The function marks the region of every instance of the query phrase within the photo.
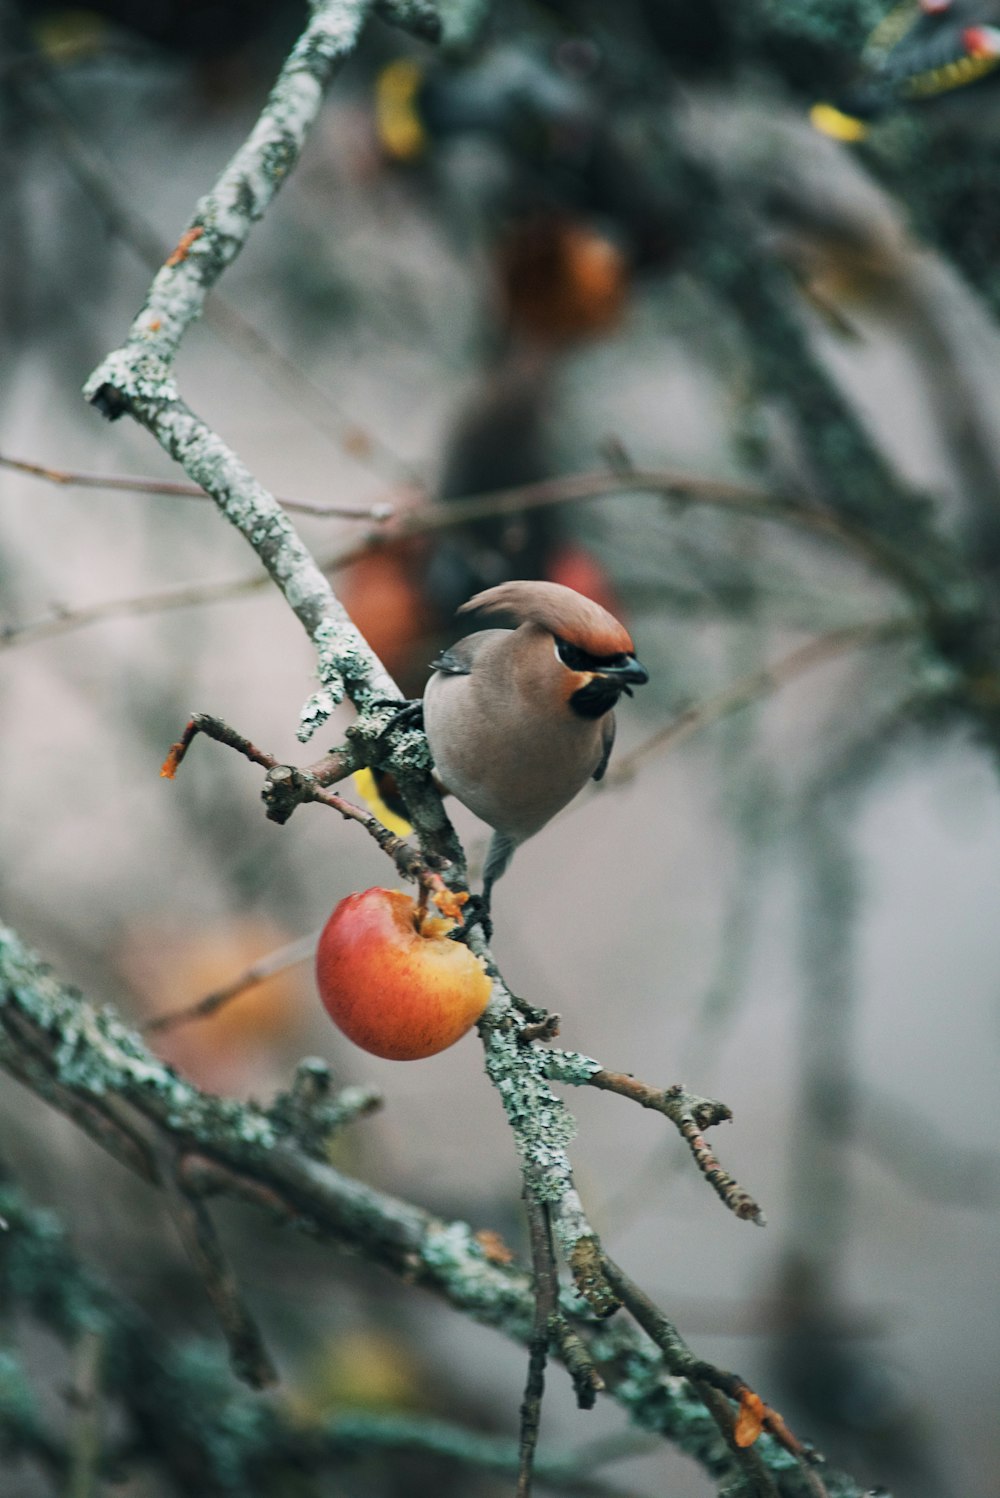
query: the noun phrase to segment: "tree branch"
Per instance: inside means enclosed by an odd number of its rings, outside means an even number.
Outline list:
[[[64,1110],[67,1095],[103,1109],[110,1100],[154,1132],[160,1151],[178,1158],[185,1192],[234,1194],[384,1266],[405,1281],[432,1289],[465,1314],[498,1328],[521,1344],[529,1341],[536,1311],[529,1278],[519,1267],[495,1261],[464,1222],[443,1222],[418,1207],[370,1188],[319,1160],[299,1143],[284,1111],[208,1096],[164,1066],[107,1008],[97,1012],[74,991],[63,988],[8,928],[0,927],[0,1065],[18,1075],[17,1062],[30,1038],[33,1053],[61,1089],[51,1100]],[[661,1431],[716,1474],[731,1471],[731,1456],[701,1404],[664,1385],[662,1357],[648,1355],[624,1322],[607,1327],[573,1297],[563,1308],[609,1391],[642,1426]],[[20,1223],[4,1196],[0,1202],[14,1241],[19,1241]],[[775,1453],[767,1459],[780,1484],[789,1469]],[[859,1498],[859,1490],[845,1479],[835,1498]],[[619,1375],[623,1359],[631,1369],[627,1380]],[[795,1483],[787,1488],[788,1498],[799,1498]],[[164,1172],[151,1179],[164,1189]]]
[[[526,1178],[523,1195],[527,1214],[532,1261],[535,1308],[529,1344],[528,1372],[520,1415],[519,1460],[515,1498],[530,1498],[536,1448],[539,1435],[546,1363],[558,1304],[558,1272],[554,1254],[547,1204],[535,1195]]]
[[[64,470],[0,454],[0,467],[44,480],[61,487],[71,487],[181,498],[212,502],[212,496],[198,485],[145,477]],[[381,522],[388,520],[393,513],[390,505],[383,503],[365,508],[322,503],[277,496],[277,501],[284,510],[313,517]]]
[[[684,1138],[699,1169],[725,1204],[737,1217],[764,1226],[765,1220],[762,1210],[746,1190],[722,1168],[704,1138],[702,1130],[732,1118],[731,1111],[725,1104],[689,1093],[678,1085],[658,1090],[627,1074],[609,1071],[597,1061],[580,1053],[553,1048],[544,1052],[545,1075],[553,1080],[576,1086],[589,1086],[613,1092],[660,1113],[672,1122]]]

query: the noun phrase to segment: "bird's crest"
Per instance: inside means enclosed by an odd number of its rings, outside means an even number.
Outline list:
[[[634,653],[633,641],[624,626],[604,608],[571,588],[556,583],[524,580],[506,582],[479,593],[462,605],[457,612],[507,613],[520,623],[530,622],[541,626],[560,638],[599,658]]]

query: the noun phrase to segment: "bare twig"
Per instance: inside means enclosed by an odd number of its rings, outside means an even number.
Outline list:
[[[539,1435],[545,1371],[554,1318],[558,1304],[558,1280],[547,1204],[536,1196],[530,1178],[526,1178],[523,1193],[528,1221],[532,1261],[535,1308],[529,1346],[528,1372],[520,1414],[519,1459],[516,1498],[530,1498],[535,1452]]]
[[[161,1173],[171,1215],[190,1258],[203,1282],[227,1341],[233,1372],[251,1387],[259,1389],[275,1384],[278,1376],[256,1323],[242,1297],[234,1274],[226,1258],[208,1210],[197,1193],[186,1187],[184,1174],[172,1164],[166,1164]]]
[[[346,819],[360,824],[394,862],[403,877],[416,882],[431,893],[460,906],[464,890],[452,897],[437,868],[447,867],[447,863],[431,854],[423,854],[385,826],[372,813],[364,811],[328,788],[311,768],[304,769],[279,763],[273,755],[259,749],[241,734],[213,715],[196,712],[189,721],[180,739],[169,750],[161,771],[163,778],[173,779],[193,739],[200,733],[226,745],[269,771],[262,794],[270,819],[284,823],[300,803],[315,802],[330,807]],[[348,774],[358,763],[345,751],[337,757],[328,754],[322,763],[325,780]],[[448,914],[457,914],[457,910],[449,909]]]
[[[814,1479],[816,1474],[807,1462],[808,1453],[777,1413],[766,1406],[741,1378],[694,1356],[674,1326],[652,1301],[618,1265],[605,1256],[604,1272],[622,1302],[647,1334],[661,1350],[671,1371],[689,1381],[713,1416],[760,1498],[778,1498],[778,1489],[773,1477],[753,1449],[758,1433],[766,1428],[782,1446],[798,1459],[805,1474]],[[752,1408],[758,1418],[755,1431],[742,1432],[725,1399],[733,1399],[742,1411],[745,1406]],[[824,1486],[820,1483],[813,1491],[826,1498]]]
[[[211,604],[245,596],[264,589],[271,583],[266,574],[259,572],[239,578],[203,583],[179,584],[122,599],[110,599],[76,609],[62,608],[22,625],[10,624],[0,625],[0,651],[59,636],[110,619],[158,614],[176,609]]]
[[[905,560],[888,553],[883,542],[831,513],[786,500],[746,486],[688,475],[654,471],[628,475],[585,473],[447,503],[406,505],[397,514],[388,502],[365,511],[278,498],[276,502],[288,511],[374,520],[379,527],[359,542],[319,561],[319,570],[328,574],[349,566],[388,541],[427,535],[482,519],[628,492],[671,498],[677,502],[716,505],[791,525],[838,542],[889,577],[923,605],[925,601],[915,580],[907,575]],[[62,608],[27,624],[0,627],[0,650],[55,636],[101,621],[221,602],[256,592],[267,585],[267,579],[257,573],[238,578],[176,585],[124,599],[108,600],[78,609]],[[787,660],[745,679],[715,697],[689,708],[664,734],[667,747],[824,660],[849,649],[877,642],[880,628],[896,628],[888,620],[884,626],[858,626],[834,632],[793,652]],[[0,456],[0,464],[56,482],[211,499],[204,487],[119,476],[76,473]],[[632,756],[620,760],[602,785],[613,784],[625,775]],[[921,625],[915,618],[908,630],[917,633]]]
[[[59,486],[185,498],[212,503],[211,496],[198,485],[137,476],[103,474],[54,468],[0,454],[0,467],[42,479]],[[284,510],[316,517],[381,522],[388,520],[393,513],[391,505],[383,503],[368,507],[343,506],[275,496]]]
[[[613,1072],[602,1067],[599,1062],[580,1053],[554,1048],[542,1052],[545,1075],[554,1081],[574,1086],[592,1086],[613,1092],[660,1113],[673,1123],[687,1143],[697,1166],[727,1207],[739,1218],[764,1225],[763,1212],[754,1200],[719,1163],[701,1133],[706,1128],[732,1118],[731,1112],[725,1104],[689,1093],[679,1086],[662,1089],[654,1088],[625,1073]]]
[[[99,1329],[82,1329],[75,1352],[72,1398],[74,1408],[69,1441],[69,1467],[66,1498],[94,1498],[96,1491],[95,1483],[101,1463],[100,1385],[104,1338]]]
[[[284,1135],[292,1138],[307,1153],[320,1160],[328,1159],[331,1141],[348,1125],[377,1111],[383,1104],[382,1095],[376,1088],[364,1085],[348,1086],[335,1091],[329,1066],[321,1058],[305,1057],[298,1063],[291,1089],[276,1096],[267,1111],[269,1120]]]
[[[145,1021],[140,1027],[144,1034],[164,1033],[184,1024],[209,1017],[242,995],[252,990],[274,975],[309,959],[315,948],[319,933],[315,931],[283,945],[247,966],[231,980],[193,1003],[161,1013]]]
[[[674,1124],[688,1145],[697,1166],[724,1203],[738,1217],[764,1227],[766,1219],[761,1209],[753,1198],[719,1163],[703,1135],[703,1129],[732,1119],[731,1111],[725,1104],[696,1096],[677,1085],[657,1090],[627,1074],[600,1070],[588,1078],[588,1085],[616,1093],[660,1113]]]
[[[600,470],[564,475],[522,486],[429,504],[419,488],[407,487],[396,502],[387,499],[367,508],[346,506],[275,496],[285,510],[320,518],[369,520],[379,526],[364,549],[389,539],[400,539],[430,534],[481,521],[621,495],[642,496],[664,500],[681,509],[689,505],[716,507],[783,525],[834,542],[923,603],[926,596],[904,558],[859,523],[804,501],[745,484],[669,470]],[[0,454],[0,465],[56,484],[197,499],[211,498],[201,486],[126,475],[106,475],[61,469]]]
[[[885,620],[837,629],[807,642],[770,665],[749,673],[722,690],[686,708],[670,723],[642,742],[637,748],[613,761],[603,781],[594,785],[591,794],[599,794],[606,787],[627,781],[641,763],[651,756],[673,750],[703,729],[764,696],[781,688],[817,666],[860,649],[882,645],[917,636],[922,625],[914,618],[890,618]]]
[[[276,768],[279,762],[273,755],[259,749],[244,736],[215,716],[203,713],[195,713],[189,720],[179,740],[170,747],[160,772],[162,778],[173,779],[194,738],[201,733],[234,749],[252,762],[269,770]]]

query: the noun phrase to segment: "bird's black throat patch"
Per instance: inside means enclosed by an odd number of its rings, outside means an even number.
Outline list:
[[[623,689],[621,683],[609,677],[595,676],[569,697],[569,703],[572,709],[578,716],[592,720],[600,718],[615,707]]]

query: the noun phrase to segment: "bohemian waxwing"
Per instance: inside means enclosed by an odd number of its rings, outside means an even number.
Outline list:
[[[437,776],[449,792],[494,829],[485,867],[482,904],[488,912],[492,886],[505,870],[517,846],[538,832],[592,778],[599,780],[605,772],[615,736],[614,708],[621,693],[649,680],[647,670],[635,659],[633,641],[624,626],[601,606],[566,586],[542,581],[510,581],[478,593],[461,607],[459,613],[503,613],[517,620],[517,629],[491,628],[462,639],[436,659],[423,698],[424,723]]]

